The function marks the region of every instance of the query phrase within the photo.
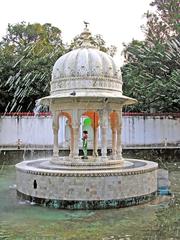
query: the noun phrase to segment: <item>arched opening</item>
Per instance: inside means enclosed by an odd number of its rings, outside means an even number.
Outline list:
[[[99,118],[99,114],[97,112],[91,111],[87,111],[82,114],[83,119],[82,120],[82,131],[87,131],[88,133],[88,142],[91,147],[92,147],[93,151],[93,156],[96,157],[98,156],[98,136]],[[92,121],[87,121],[85,120],[89,118]]]
[[[72,117],[70,113],[66,112],[60,112],[59,117],[63,116],[64,117],[66,118],[64,129],[64,133],[65,137],[64,136],[65,141],[65,145],[70,149],[70,153],[69,156],[73,156],[73,149],[74,145],[73,136],[72,119]]]
[[[121,160],[122,158],[122,144],[121,140],[122,124],[122,109],[119,111],[114,111],[110,113],[110,122],[112,134],[112,155],[113,159],[117,159]]]
[[[36,189],[37,189],[37,181],[35,179],[33,182],[33,188]]]
[[[115,159],[116,159],[117,149],[117,131],[118,121],[118,117],[117,112],[114,111],[110,113],[110,123],[112,135],[112,158]]]

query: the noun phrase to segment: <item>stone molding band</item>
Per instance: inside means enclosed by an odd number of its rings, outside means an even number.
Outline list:
[[[122,92],[122,81],[118,79],[109,78],[103,77],[98,78],[96,77],[90,77],[86,78],[82,77],[77,77],[75,78],[64,78],[57,80],[53,80],[51,83],[51,94],[57,92],[57,91],[68,90],[66,89],[70,90],[71,88],[83,89],[88,87],[91,89],[98,89],[98,88],[102,89],[117,90],[118,88],[118,91]]]
[[[58,81],[69,81],[73,80],[71,81],[81,80],[85,81],[92,80],[112,81],[117,83],[121,83],[122,85],[122,80],[118,78],[112,78],[103,76],[97,77],[99,76],[81,76],[77,77],[77,76],[75,77],[63,77],[59,78],[59,77],[55,79],[55,77],[52,81],[51,84],[58,83],[60,82]]]
[[[88,210],[92,209],[93,210],[115,208],[120,208],[133,206],[148,202],[154,200],[157,195],[157,192],[153,192],[149,194],[145,195],[122,199],[102,200],[81,201],[74,200],[76,201],[49,199],[39,198],[27,195],[17,190],[17,194],[20,199],[30,200],[28,201],[33,202],[34,202],[40,205],[46,206],[47,207],[59,209],[80,210],[84,210],[88,209]]]
[[[135,164],[135,166],[131,168],[131,167],[125,168],[127,167],[121,168],[119,167],[115,169],[101,169],[103,170],[96,169],[98,170],[90,169],[81,169],[83,170],[74,169],[70,167],[66,169],[55,169],[49,168],[49,167],[44,169],[41,167],[41,163],[43,162],[42,158],[41,160],[28,161],[24,161],[16,165],[16,170],[22,172],[29,174],[46,176],[63,177],[94,177],[115,176],[119,176],[136,175],[154,171],[158,169],[158,164],[154,162],[142,160],[125,159],[129,162],[131,162]],[[58,164],[57,167],[59,167]]]
[[[28,174],[39,175],[45,176],[62,177],[97,177],[114,176],[119,176],[136,175],[141,174],[149,172],[152,172],[156,170],[158,168],[156,167],[152,167],[154,168],[140,170],[132,171],[127,171],[123,172],[123,171],[112,172],[112,170],[108,172],[99,171],[100,172],[93,172],[93,170],[81,172],[69,172],[65,170],[62,171],[64,172],[55,172],[37,171],[20,169],[17,168],[17,171],[24,172]],[[94,170],[95,171],[97,171],[98,170]]]
[[[62,161],[60,158],[62,157],[59,157],[59,159],[55,159],[57,158],[51,160],[51,162],[58,164],[56,165],[69,166],[106,166],[113,165],[122,164],[123,162],[123,160],[112,160],[106,161],[102,162],[104,161],[89,162],[81,161],[83,162],[77,161],[69,161],[68,163],[68,157],[67,160]],[[100,160],[102,159],[100,158],[99,158]]]

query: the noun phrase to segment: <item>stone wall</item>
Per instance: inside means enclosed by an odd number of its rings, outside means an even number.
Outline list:
[[[146,147],[155,146],[159,146],[166,147],[170,146],[175,147],[180,147],[180,118],[169,115],[159,116],[141,116],[123,116],[123,124],[122,141],[124,148],[129,147],[148,146]],[[41,148],[52,147],[53,140],[53,136],[51,124],[51,116],[0,116],[0,147],[2,148],[13,147],[17,148],[18,144],[22,148]],[[70,133],[69,128],[66,122],[66,117],[60,118],[59,144],[60,148],[69,149],[69,137]],[[93,132],[90,126],[89,131],[89,149],[92,145],[92,134]],[[111,131],[109,126],[108,138],[109,148],[111,145]],[[79,144],[81,147],[82,129],[83,127],[81,123],[81,128],[79,138]],[[101,140],[99,136],[99,145]],[[83,122],[83,119],[80,120]]]

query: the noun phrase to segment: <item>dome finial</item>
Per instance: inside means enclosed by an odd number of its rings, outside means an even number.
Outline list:
[[[88,27],[89,23],[90,22],[84,21],[83,22],[85,26],[83,32],[81,33],[76,41],[76,43],[74,47],[74,49],[76,49],[80,47],[83,48],[96,48],[96,44],[94,38],[92,36],[91,32],[90,32]]]
[[[80,35],[81,43],[81,47],[90,47],[92,48],[96,47],[92,44],[93,40],[92,42],[93,38],[91,32],[90,32],[88,27],[89,23],[90,22],[84,21],[83,22],[85,26],[84,30]]]

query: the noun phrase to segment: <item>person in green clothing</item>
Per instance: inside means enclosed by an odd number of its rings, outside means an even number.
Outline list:
[[[83,155],[82,159],[88,159],[87,154],[87,145],[88,131],[84,130],[83,133],[83,139],[82,137],[83,143]]]

